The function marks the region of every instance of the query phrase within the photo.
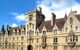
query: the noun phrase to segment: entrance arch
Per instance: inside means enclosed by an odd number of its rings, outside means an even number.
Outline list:
[[[32,45],[28,45],[27,48],[27,50],[33,50],[33,49]]]

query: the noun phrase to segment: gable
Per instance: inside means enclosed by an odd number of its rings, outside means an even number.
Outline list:
[[[53,30],[57,29],[58,31],[58,28],[56,24],[55,24],[53,28]]]
[[[76,27],[80,27],[79,24],[80,26],[80,21],[79,23],[80,17],[76,16],[77,15],[76,12],[70,12],[70,14],[69,14],[67,19],[65,23],[63,28],[62,29],[63,34],[64,33],[69,33],[70,30],[76,31],[75,30]],[[74,24],[70,24],[70,18],[72,18],[72,23]],[[78,20],[78,18],[79,18],[79,19]],[[79,30],[80,30],[80,29],[79,28]],[[67,29],[67,32],[66,31]]]

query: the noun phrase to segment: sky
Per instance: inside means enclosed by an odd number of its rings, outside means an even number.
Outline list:
[[[80,13],[80,0],[0,0],[0,27],[1,29],[2,25],[6,25],[4,26],[9,25],[12,27],[15,27],[21,25],[25,25],[25,16],[26,18],[25,14],[30,11],[35,9],[39,9],[37,8],[40,7],[42,8],[42,13],[45,15],[46,19],[46,20],[50,20],[51,18],[51,14],[52,12],[56,14],[56,18],[60,18],[64,17],[65,13],[68,15],[71,9],[72,10],[74,11],[75,10],[78,12],[76,13]]]

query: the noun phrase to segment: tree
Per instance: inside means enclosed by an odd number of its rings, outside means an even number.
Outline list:
[[[3,24],[2,27],[1,31],[4,35],[5,33],[5,29]]]

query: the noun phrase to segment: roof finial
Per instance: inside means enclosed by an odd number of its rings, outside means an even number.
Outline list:
[[[67,20],[67,18],[66,9],[65,12],[64,18]]]

